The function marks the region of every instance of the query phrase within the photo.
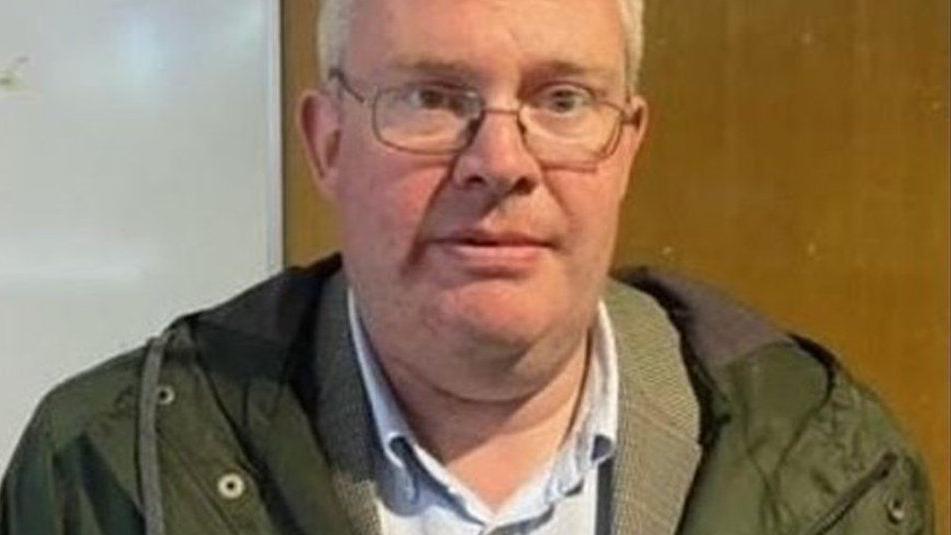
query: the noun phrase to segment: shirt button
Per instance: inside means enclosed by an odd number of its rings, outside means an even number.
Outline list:
[[[240,498],[244,493],[246,489],[246,485],[241,476],[235,473],[226,473],[219,478],[217,484],[217,489],[220,496],[227,500],[234,500]]]
[[[156,393],[157,395],[157,404],[165,406],[172,404],[175,400],[176,395],[174,388],[168,385],[159,385]]]

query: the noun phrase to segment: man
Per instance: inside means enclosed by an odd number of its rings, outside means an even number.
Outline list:
[[[631,0],[457,0],[444,6],[431,0],[324,1],[321,25],[322,89],[305,96],[300,113],[319,188],[337,205],[342,222],[342,255],[268,281],[219,308],[185,317],[142,350],[120,357],[56,389],[42,402],[3,484],[2,533],[262,533],[801,534],[931,533],[930,502],[920,465],[875,399],[854,384],[822,348],[779,332],[751,313],[695,285],[640,270],[623,284],[606,278],[620,205],[647,121],[646,103],[635,92],[641,40],[639,1]]]

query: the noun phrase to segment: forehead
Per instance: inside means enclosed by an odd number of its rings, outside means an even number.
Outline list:
[[[590,74],[623,82],[624,38],[617,0],[365,0],[357,2],[347,48],[346,67],[366,76],[385,76],[394,72],[416,69],[444,69],[469,78],[515,76],[531,70],[563,71],[572,75]]]

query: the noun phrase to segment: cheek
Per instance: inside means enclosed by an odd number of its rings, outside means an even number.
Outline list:
[[[571,222],[576,237],[584,241],[586,246],[597,247],[613,236],[624,192],[623,183],[612,174],[605,174],[600,176],[575,177],[574,183],[569,183],[562,201]]]
[[[624,192],[621,181],[610,178],[618,175],[603,174],[596,176],[575,176],[562,195],[561,202],[570,227],[569,236],[569,248],[571,260],[569,277],[577,282],[598,280],[609,266],[613,255],[620,207]]]
[[[429,177],[415,169],[403,157],[386,152],[385,148],[366,149],[365,145],[354,149],[342,145],[341,162],[348,162],[340,168],[339,202],[343,223],[345,246],[363,250],[372,256],[400,256],[408,254],[422,228],[425,214],[431,193]]]

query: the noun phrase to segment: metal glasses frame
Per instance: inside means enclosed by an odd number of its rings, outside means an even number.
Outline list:
[[[374,135],[379,142],[390,148],[408,153],[433,156],[457,154],[466,150],[474,139],[486,116],[490,113],[514,115],[526,147],[530,150],[531,145],[525,138],[526,128],[521,118],[521,112],[528,103],[521,101],[516,109],[494,108],[487,106],[481,95],[474,93],[478,100],[480,112],[478,116],[472,119],[468,129],[469,134],[466,142],[457,148],[438,150],[427,150],[410,148],[396,144],[384,138],[381,134],[378,122],[377,103],[385,89],[376,88],[370,96],[363,95],[353,87],[345,73],[340,68],[332,68],[329,72],[329,80],[338,82],[343,91],[360,104],[370,110],[372,124]],[[639,116],[628,112],[625,108],[610,101],[594,99],[600,105],[607,106],[617,111],[617,120],[601,150],[596,152],[591,160],[572,162],[543,161],[554,164],[563,163],[583,164],[600,162],[612,155],[617,150],[623,126],[639,124]]]

